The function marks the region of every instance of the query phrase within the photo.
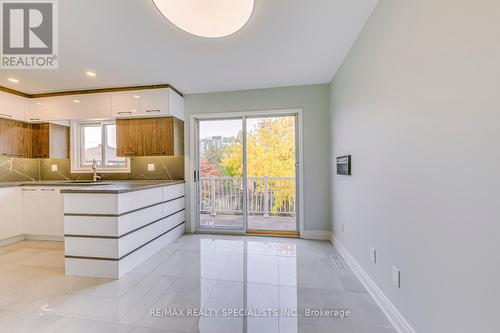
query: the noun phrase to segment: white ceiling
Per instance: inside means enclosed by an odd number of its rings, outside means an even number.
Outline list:
[[[255,0],[254,11],[248,23],[238,33],[222,38],[204,38],[191,35],[177,28],[161,15],[150,0],[60,0],[59,65],[59,70],[1,70],[0,85],[29,93],[121,86],[169,83],[184,93],[223,91],[323,83],[329,82],[338,69],[371,13],[378,0]],[[87,70],[96,71],[97,77],[92,79],[85,76]],[[7,81],[9,77],[19,78],[20,83],[14,84]]]

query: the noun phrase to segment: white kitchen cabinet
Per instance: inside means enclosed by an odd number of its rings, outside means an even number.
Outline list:
[[[65,119],[76,120],[101,119],[108,119],[112,118],[111,102],[112,98],[110,93],[97,93],[93,94],[85,94],[68,96],[71,100],[72,106],[70,113],[70,117]]]
[[[157,89],[140,90],[140,116],[163,116],[167,115],[174,116],[184,121],[184,105],[183,98],[170,88],[163,88]]]
[[[34,122],[41,121],[62,120],[71,119],[72,110],[75,106],[72,100],[71,96],[56,96],[58,97],[35,98],[30,101],[30,106],[26,120]]]
[[[25,234],[34,234],[32,235],[42,234],[42,230],[43,230],[37,222],[38,221],[37,206],[37,192],[36,188],[23,187],[21,190],[23,199],[23,225]]]
[[[37,122],[46,121],[49,120],[45,118],[42,111],[42,105],[43,107],[42,100],[44,99],[29,99],[27,103],[27,105],[25,117],[25,121],[30,122]]]
[[[111,94],[112,106],[112,111],[113,117],[132,117],[138,115],[140,112],[140,91],[125,91],[123,92],[116,92]]]
[[[31,99],[28,104],[26,115],[26,121],[32,122],[49,121],[74,120],[108,119],[112,118],[111,105],[111,94],[105,93],[97,93],[95,94],[86,94],[48,97]]]
[[[27,104],[27,99],[23,97],[4,92],[0,92],[0,117],[10,119],[24,121],[25,119],[25,115]]]
[[[43,231],[39,234],[54,236],[62,236],[63,232],[62,228],[63,220],[62,198],[59,189],[55,188],[41,187],[37,193],[37,206],[38,222]]]
[[[86,94],[46,97],[29,99],[6,93],[0,93],[0,117],[36,122],[60,121],[65,120],[89,120],[136,117],[174,116],[184,121],[184,98],[170,88],[137,90],[118,92]]]
[[[59,188],[47,187],[22,187],[23,199],[23,219],[24,233],[29,236],[35,236],[39,238],[44,236],[59,237],[63,236],[63,209],[62,196]]]
[[[0,240],[18,236],[23,234],[22,195],[20,189],[12,186],[8,188],[0,188]]]

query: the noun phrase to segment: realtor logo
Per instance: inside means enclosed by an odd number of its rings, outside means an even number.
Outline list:
[[[1,20],[1,68],[6,69],[56,69],[58,66],[58,51],[57,0],[0,0]]]

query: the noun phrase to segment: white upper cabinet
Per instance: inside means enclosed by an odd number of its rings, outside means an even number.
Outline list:
[[[41,100],[43,100],[44,99],[40,99],[36,98],[38,99],[28,99],[27,104],[26,114],[25,117],[25,121],[31,122],[35,122],[44,121],[48,119],[44,119],[42,112],[42,107],[43,105]]]
[[[71,99],[71,103],[72,107],[71,110],[70,117],[64,119],[75,120],[102,119],[108,119],[112,118],[111,105],[111,93],[96,93],[94,94],[86,94],[67,96]]]
[[[160,115],[170,115],[178,118],[184,120],[183,98],[171,89],[169,87],[160,89],[142,90],[140,93],[140,111],[141,115],[147,115],[151,116]]]
[[[122,92],[112,93],[112,102],[113,116],[118,118],[131,117],[143,117],[166,116],[174,116],[184,121],[184,99],[170,88],[161,88],[159,89],[149,89],[137,91]]]
[[[70,120],[91,120],[132,117],[143,117],[174,116],[184,121],[184,98],[169,88],[137,90],[119,92],[101,93],[57,96],[38,98],[25,98],[0,91],[0,118],[5,118],[33,122],[40,122]]]
[[[17,120],[21,120],[21,121],[25,120],[25,112],[27,104],[27,98],[19,96],[4,92],[0,92],[0,117],[10,119]]]
[[[95,94],[87,94],[60,96],[41,98],[34,98],[30,100],[26,118],[26,121],[34,122],[43,121],[72,120],[112,119],[111,106],[111,95],[107,93],[97,93]]]
[[[112,111],[113,117],[127,117],[134,116],[140,113],[140,91],[125,91],[123,92],[116,92],[111,94],[112,107]]]

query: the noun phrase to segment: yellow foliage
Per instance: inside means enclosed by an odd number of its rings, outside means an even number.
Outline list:
[[[250,184],[251,177],[295,177],[295,117],[277,117],[275,118],[270,118],[259,121],[255,127],[247,130],[247,174],[249,178],[249,190],[264,192],[264,186],[262,181]],[[243,174],[242,167],[243,153],[241,132],[238,139],[230,146],[225,149],[221,162],[226,175],[231,176],[240,176]],[[270,180],[268,188],[272,193],[274,197],[273,211],[275,212],[284,202],[295,198],[295,186],[288,188],[281,188],[279,180]]]

